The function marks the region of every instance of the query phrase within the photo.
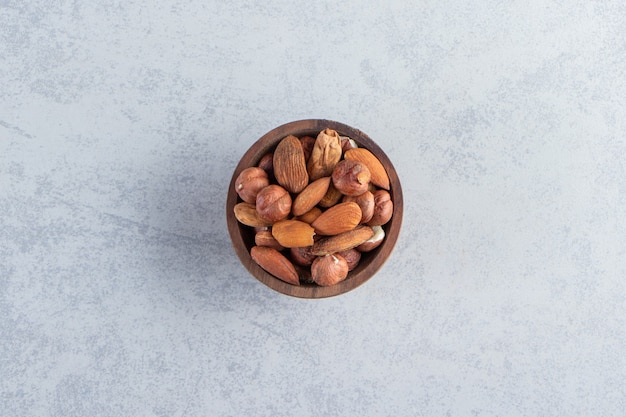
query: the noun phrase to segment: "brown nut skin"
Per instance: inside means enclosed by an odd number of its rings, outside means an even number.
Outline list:
[[[371,220],[371,219],[374,214],[375,202],[373,192],[367,191],[362,194],[358,196],[344,196],[341,202],[354,202],[358,204],[361,209],[362,215],[360,222],[362,224],[366,223]]]
[[[340,191],[335,188],[331,181],[327,191],[323,198],[322,198],[318,204],[320,207],[327,208],[333,206],[339,202],[343,196]]]
[[[385,236],[385,232],[382,226],[371,226],[374,233],[372,237],[360,245],[354,248],[360,252],[368,252],[373,250],[380,246],[384,240]]]
[[[342,150],[344,153],[348,150],[356,148],[358,148],[358,146],[354,140],[348,137],[341,137],[341,144]]]
[[[348,262],[340,255],[334,254],[318,257],[314,260],[311,266],[311,275],[314,282],[321,286],[332,286],[344,280],[348,274]]]
[[[283,187],[273,184],[264,188],[257,194],[256,203],[256,210],[260,218],[269,222],[274,223],[287,217],[290,213],[292,201],[290,194]]]
[[[235,189],[240,198],[245,202],[254,204],[255,203],[258,192],[269,185],[269,179],[267,173],[263,169],[256,167],[248,167],[241,172],[237,178],[235,184]]]
[[[255,235],[255,244],[258,246],[264,246],[273,248],[279,251],[286,249],[275,239],[270,230],[264,230],[262,231],[258,231]]]
[[[300,139],[305,157],[305,161],[308,161],[312,152],[316,139],[310,136],[305,136],[301,138]]]
[[[294,263],[300,266],[306,267],[311,265],[316,256],[311,253],[312,246],[305,247],[300,247],[290,248],[289,251],[291,259]]]
[[[374,199],[375,205],[374,210],[374,214],[370,221],[366,225],[373,226],[380,226],[386,224],[391,218],[393,214],[393,203],[390,194],[385,190],[377,190],[373,193],[374,195]]]
[[[274,173],[272,172],[274,171],[273,164],[273,152],[270,152],[263,156],[259,162],[258,167],[262,169],[267,173],[268,177],[273,177]]]
[[[357,266],[360,260],[362,255],[361,254],[357,249],[353,248],[354,249],[350,249],[336,253],[341,256],[345,259],[348,264],[348,270],[351,271]]]
[[[336,189],[344,195],[353,196],[357,196],[368,190],[371,175],[369,169],[361,162],[350,160],[341,160],[335,167],[332,174],[332,182]]]
[[[303,214],[299,216],[294,217],[295,220],[299,220],[309,224],[313,223],[322,213],[321,209],[318,207],[313,207],[312,209]]]
[[[253,246],[250,252],[251,258],[263,269],[281,280],[294,285],[300,285],[300,282],[298,274],[293,263],[277,250],[269,247],[257,246]]]

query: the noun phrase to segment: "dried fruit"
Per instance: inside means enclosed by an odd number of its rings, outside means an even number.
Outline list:
[[[256,233],[255,236],[255,244],[258,246],[262,246],[271,247],[279,251],[286,249],[273,237],[271,230],[264,230]]]
[[[374,192],[374,200],[375,204],[374,211],[374,215],[366,225],[373,226],[378,226],[386,224],[391,218],[393,214],[393,203],[391,200],[390,194],[385,190],[378,190]]]
[[[342,154],[341,140],[338,133],[331,129],[325,129],[318,134],[309,159],[307,163],[307,169],[309,176],[312,180],[331,175],[336,164],[340,161]]]
[[[367,191],[370,180],[370,173],[368,168],[362,163],[358,161],[346,160],[341,160],[335,167],[332,173],[332,182],[336,189],[345,195],[353,196],[357,196]]]
[[[269,247],[257,246],[252,246],[250,253],[252,258],[261,268],[280,279],[288,283],[295,285],[300,285],[298,274],[293,264],[283,255],[275,249]]]
[[[323,198],[327,191],[331,180],[330,177],[323,177],[312,182],[301,192],[295,198],[292,205],[292,212],[294,216],[300,216],[312,209]]]
[[[309,246],[313,245],[314,241],[313,237],[315,233],[314,228],[310,225],[304,222],[296,220],[283,220],[275,223],[272,227],[272,234],[277,241],[284,247],[288,248]]]
[[[267,173],[263,169],[256,167],[248,167],[240,173],[235,182],[235,189],[240,198],[245,202],[254,204],[256,200],[256,196],[260,190],[269,185],[269,181]]]
[[[290,194],[282,187],[273,183],[258,192],[256,200],[256,209],[259,216],[260,217],[268,222],[273,223],[287,217],[290,212],[292,202]]]
[[[293,135],[289,135],[280,141],[275,150],[273,160],[274,175],[278,183],[291,193],[298,193],[306,187],[309,181],[304,154],[300,140]]]
[[[369,191],[367,191],[362,194],[358,196],[344,196],[342,200],[344,202],[354,202],[358,204],[361,209],[362,215],[360,223],[367,223],[372,217],[374,213],[375,202],[374,201],[374,195]]]
[[[348,202],[335,205],[324,212],[311,224],[317,234],[326,235],[335,235],[354,229],[359,223],[362,216],[361,210],[357,203],[353,202]]]
[[[342,281],[347,277],[349,269],[347,262],[341,255],[335,254],[333,255],[328,255],[316,258],[313,262],[311,268],[311,273],[313,281],[321,286],[329,286],[334,285]]]
[[[390,189],[389,177],[384,167],[378,158],[368,150],[364,148],[357,148],[355,149],[351,149],[346,151],[344,156],[346,160],[351,160],[358,161],[366,165],[370,172],[371,176],[370,181],[377,186],[386,190]]]
[[[367,252],[371,251],[379,246],[384,241],[385,235],[384,229],[380,226],[371,226],[374,233],[372,237],[360,245],[356,247],[356,250],[363,252]]]
[[[259,216],[257,211],[255,205],[249,203],[243,202],[235,205],[233,210],[236,218],[239,222],[247,226],[254,227],[264,227],[271,226],[272,222],[263,219]]]
[[[339,252],[354,248],[371,238],[374,233],[371,227],[367,226],[357,226],[355,229],[333,236],[323,238],[315,242],[311,252],[315,255],[320,256]]]

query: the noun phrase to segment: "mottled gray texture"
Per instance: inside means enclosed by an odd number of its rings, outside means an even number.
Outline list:
[[[570,416],[623,416],[626,402],[626,10],[623,1],[492,1],[268,2],[236,1],[90,2],[2,0],[0,8],[0,415],[5,416]],[[331,118],[367,131],[395,163],[405,190],[405,225],[393,255],[374,279],[347,295],[315,302],[281,296],[251,278],[231,249],[224,216],[226,188],[239,157],[258,137],[279,124],[303,118]]]

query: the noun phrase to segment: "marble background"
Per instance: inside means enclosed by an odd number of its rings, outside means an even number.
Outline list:
[[[370,1],[130,1],[0,0],[0,416],[623,416],[626,405],[626,9],[623,1]],[[405,192],[404,228],[391,258],[372,280],[344,296],[314,301],[281,296],[253,279],[242,266],[231,247],[225,221],[226,188],[239,157],[257,138],[279,124],[305,118],[327,118],[350,124],[368,133],[396,164]]]

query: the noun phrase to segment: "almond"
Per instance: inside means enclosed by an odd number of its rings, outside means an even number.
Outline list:
[[[311,253],[317,256],[321,256],[335,253],[347,250],[358,246],[372,237],[374,232],[370,226],[357,226],[355,229],[333,236],[323,238],[314,243]]]
[[[319,206],[326,208],[330,207],[334,205],[341,200],[342,196],[343,196],[339,190],[337,190],[331,182],[326,193],[319,203]]]
[[[283,255],[275,249],[269,247],[257,246],[253,246],[250,252],[252,259],[263,269],[281,280],[294,285],[300,285],[298,274],[293,264]]]
[[[311,225],[315,229],[315,233],[323,235],[335,235],[354,229],[360,222],[362,215],[361,209],[357,203],[353,202],[347,202],[338,204],[330,208],[321,214]]]
[[[264,227],[271,226],[272,222],[263,219],[259,216],[254,204],[242,202],[234,206],[234,212],[235,216],[239,222],[245,225],[253,227]]]
[[[292,206],[292,212],[294,216],[300,216],[312,209],[316,205],[317,205],[327,192],[331,179],[330,177],[324,177],[311,182],[294,200]]]
[[[346,151],[344,155],[344,159],[358,161],[364,164],[369,170],[371,175],[370,182],[377,186],[387,190],[391,189],[390,188],[389,178],[384,167],[378,158],[370,151],[364,148],[354,148]]]
[[[310,224],[321,215],[322,211],[319,207],[313,207],[312,209],[301,215],[293,218],[296,220],[299,220],[304,222],[308,224]]]
[[[280,141],[274,152],[273,161],[274,176],[279,184],[292,193],[299,193],[307,186],[309,182],[304,153],[300,140],[293,135],[289,135]]]
[[[315,233],[314,228],[307,223],[297,220],[283,220],[276,223],[272,226],[272,234],[277,241],[284,247],[288,248],[299,247],[303,247],[313,245],[314,241],[313,237]]]
[[[258,231],[255,235],[255,244],[258,246],[262,246],[271,247],[279,251],[286,249],[273,237],[271,230],[264,230]]]

